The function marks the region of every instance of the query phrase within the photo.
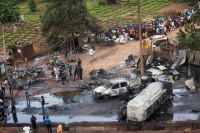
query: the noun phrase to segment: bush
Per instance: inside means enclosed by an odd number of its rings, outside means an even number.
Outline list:
[[[31,12],[35,12],[37,7],[36,1],[34,0],[28,0],[28,8],[30,8]]]

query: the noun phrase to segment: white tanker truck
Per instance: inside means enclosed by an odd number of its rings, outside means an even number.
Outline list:
[[[168,82],[153,82],[143,90],[134,98],[131,100],[125,105],[120,108],[120,111],[118,116],[118,120],[121,121],[121,120],[125,121],[138,122],[142,122],[146,120],[149,116],[153,114],[155,110],[159,108],[159,106],[165,102],[167,100],[172,98],[172,83]]]

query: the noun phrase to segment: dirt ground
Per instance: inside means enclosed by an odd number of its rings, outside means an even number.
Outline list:
[[[186,4],[180,3],[172,3],[172,4],[157,11],[158,12],[164,13],[171,12],[182,12],[183,13],[185,8],[191,8],[191,7],[184,5]]]

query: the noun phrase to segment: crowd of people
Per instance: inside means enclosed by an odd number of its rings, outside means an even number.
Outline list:
[[[52,66],[53,66],[53,70],[51,75],[54,75],[55,74],[56,81],[62,81],[63,84],[65,81],[69,82],[68,79],[68,75],[69,73],[69,77],[73,79],[75,81],[77,79],[83,80],[81,79],[83,79],[83,75],[82,62],[80,58],[79,58],[77,62],[78,63],[74,65],[67,63],[66,65],[62,64],[64,65],[58,65],[58,63],[55,63],[59,60],[57,59],[55,59],[55,61],[51,59],[49,62],[51,67]],[[66,69],[67,71],[67,72],[65,71]]]
[[[155,35],[165,35],[172,30],[173,30],[182,26],[186,23],[190,24],[192,28],[193,27],[194,29],[194,23],[191,23],[191,19],[193,14],[195,14],[199,13],[198,10],[199,9],[189,9],[185,8],[184,11],[184,13],[179,12],[175,15],[173,16],[169,16],[166,18],[161,17],[157,17],[157,18],[152,20],[151,23],[142,24],[142,28],[141,26],[142,32],[142,37],[143,39]],[[133,24],[121,26],[115,25],[112,29],[112,27],[109,29],[105,31],[105,34],[106,38],[114,40],[118,43],[122,42],[126,43],[128,39],[131,40],[138,40],[139,38],[139,24],[137,23],[135,24]],[[200,5],[200,2],[199,3]]]

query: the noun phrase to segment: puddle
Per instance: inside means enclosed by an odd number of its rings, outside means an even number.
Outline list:
[[[56,97],[70,98],[71,98],[82,93],[84,91],[82,90],[77,90],[73,91],[68,91],[60,92],[52,93],[50,94]]]
[[[173,114],[173,120],[171,121],[181,121],[194,120],[198,120],[199,118],[199,114],[186,114],[176,113],[178,114]]]
[[[49,118],[50,118],[52,122],[60,122],[68,124],[68,123],[77,122],[112,122],[117,121],[117,116],[106,116],[108,117],[102,116],[104,117],[100,116],[71,116],[61,115],[51,116],[50,114]],[[15,117],[15,122],[22,123],[26,123],[30,121],[31,113],[30,115],[26,114],[22,114],[21,112],[17,114],[17,116],[21,116],[16,119]],[[36,114],[37,122],[43,122],[43,117],[45,116]],[[8,115],[7,123],[13,123],[14,119],[13,120],[12,115],[10,115],[9,117]]]

